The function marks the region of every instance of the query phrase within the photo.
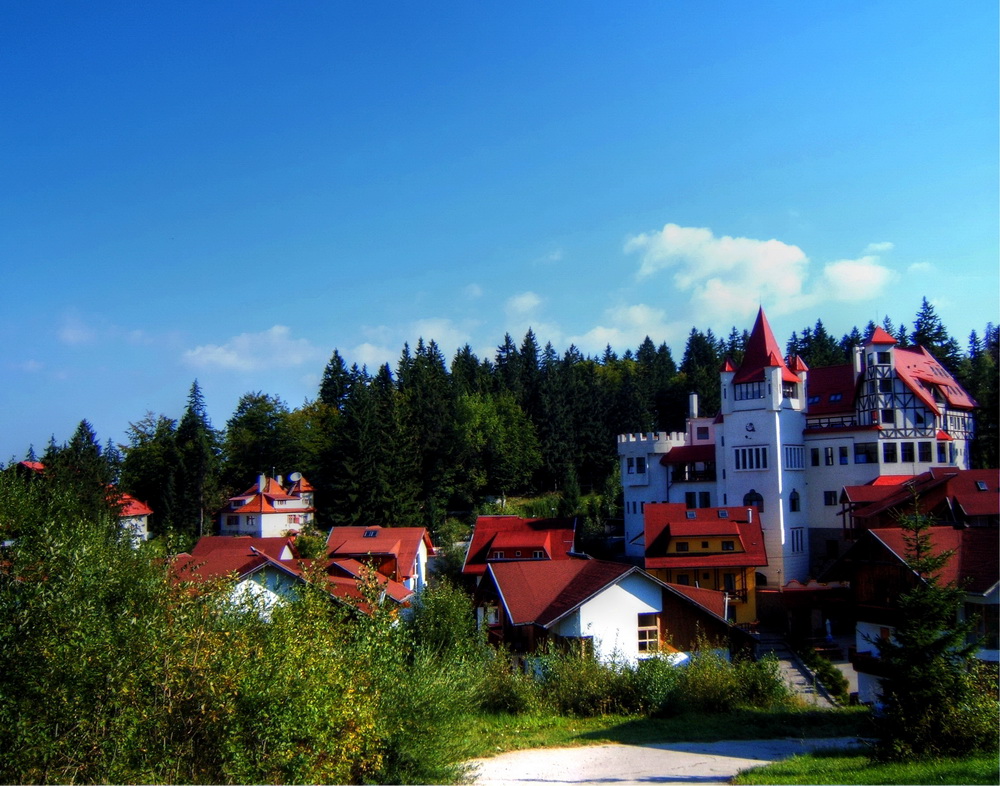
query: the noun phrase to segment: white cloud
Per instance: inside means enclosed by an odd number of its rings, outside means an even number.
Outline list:
[[[349,366],[356,362],[358,366],[364,366],[373,374],[380,367],[387,362],[392,368],[399,356],[400,350],[365,342],[353,348],[349,357],[344,357]]]
[[[665,340],[669,342],[683,339],[690,329],[690,325],[684,326],[680,323],[666,321],[666,311],[644,304],[616,306],[605,311],[604,319],[607,324],[598,325],[584,334],[569,337],[568,342],[574,344],[584,352],[590,354],[600,353],[609,344],[616,349],[627,347],[635,348],[649,335],[657,344]]]
[[[60,341],[66,344],[75,346],[93,342],[97,337],[97,331],[93,328],[85,323],[78,315],[72,314],[64,317],[62,325],[58,331],[58,337]]]
[[[466,286],[463,291],[466,298],[471,299],[477,299],[483,296],[483,290],[480,285],[473,283]]]
[[[908,274],[924,274],[934,272],[936,269],[932,263],[928,262],[919,262],[911,264],[907,269]]]
[[[869,243],[862,253],[866,255],[875,254],[891,251],[894,247],[894,243],[887,241],[881,242]]]
[[[214,368],[237,371],[248,371],[293,368],[304,364],[322,361],[323,353],[306,340],[292,338],[290,328],[280,325],[276,325],[264,332],[240,334],[222,345],[206,344],[184,352],[184,360],[190,365],[201,368]]]
[[[625,253],[639,253],[641,257],[638,279],[646,279],[663,270],[672,270],[674,284],[680,291],[690,293],[692,304],[699,314],[713,321],[717,318],[739,318],[751,315],[762,302],[783,303],[788,306],[802,294],[809,260],[800,248],[774,239],[764,241],[751,238],[723,236],[718,238],[707,228],[682,227],[668,222],[659,232],[641,234],[629,238],[624,247]]]
[[[45,367],[43,363],[34,359],[30,359],[28,360],[14,365],[14,367],[22,371],[29,373],[36,373],[42,370]]]
[[[524,317],[536,312],[543,300],[536,293],[528,291],[512,297],[507,300],[504,308],[508,316],[513,317]]]
[[[892,270],[880,264],[877,256],[866,256],[855,260],[841,260],[825,265],[822,274],[824,285],[820,294],[823,298],[844,302],[853,302],[869,300],[882,294],[889,283],[894,280],[895,275]]]

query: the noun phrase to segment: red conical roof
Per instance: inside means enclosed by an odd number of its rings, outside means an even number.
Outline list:
[[[797,376],[789,370],[782,359],[782,352],[776,341],[761,307],[746,347],[743,360],[733,380],[734,384],[765,380],[764,368],[777,367],[781,369],[783,381],[798,382]]]

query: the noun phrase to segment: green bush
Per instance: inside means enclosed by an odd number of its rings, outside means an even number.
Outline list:
[[[501,649],[486,658],[482,670],[482,675],[477,687],[477,706],[483,711],[496,714],[525,714],[533,712],[540,707],[539,685],[534,677],[526,674],[512,662],[508,653]]]

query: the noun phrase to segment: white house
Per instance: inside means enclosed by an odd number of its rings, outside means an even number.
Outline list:
[[[260,474],[255,485],[239,495],[232,497],[220,515],[220,535],[245,535],[253,537],[278,537],[301,530],[303,526],[312,522],[315,514],[313,503],[313,487],[298,473],[293,473],[289,478],[289,484],[285,486],[281,477],[273,479]]]
[[[649,502],[681,502],[690,507],[756,506],[764,532],[769,565],[760,572],[768,584],[781,586],[792,580],[804,581],[840,555],[847,546],[839,498],[843,486],[860,485],[881,476],[912,475],[940,465],[967,468],[975,403],[955,380],[925,349],[900,347],[885,331],[877,328],[862,347],[856,348],[851,364],[811,370],[798,358],[784,359],[765,316],[760,309],[739,367],[727,361],[720,371],[721,411],[711,418],[699,417],[694,399],[685,432],[618,436],[618,449],[624,493],[626,554],[637,559],[645,554],[643,512]]]
[[[574,642],[602,661],[632,663],[661,652],[678,653],[692,650],[699,635],[730,645],[731,638],[745,635],[724,620],[724,593],[705,589],[678,587],[660,581],[642,569],[621,563],[581,559],[561,561],[515,561],[490,563],[476,593],[475,602],[480,623],[488,627],[491,641],[508,646],[514,653],[529,654],[537,651],[544,641],[558,645]]]

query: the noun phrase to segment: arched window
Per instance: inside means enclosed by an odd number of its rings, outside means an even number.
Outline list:
[[[752,488],[743,498],[743,506],[752,506],[761,512],[763,511],[764,503],[763,497]]]
[[[789,497],[789,508],[791,512],[796,512],[800,511],[800,496],[797,490],[793,489]]]

